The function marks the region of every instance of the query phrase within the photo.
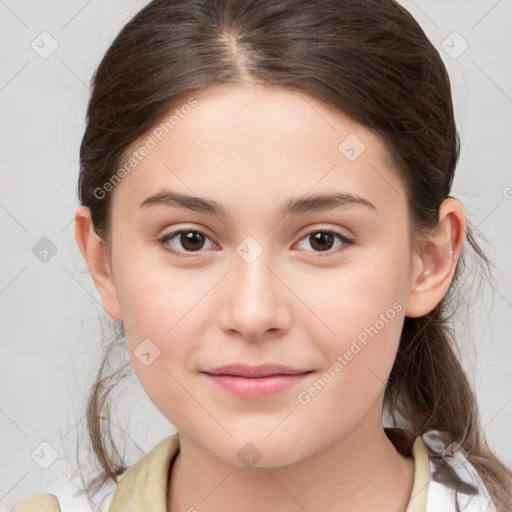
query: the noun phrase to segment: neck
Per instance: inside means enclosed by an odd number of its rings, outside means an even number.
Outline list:
[[[180,451],[173,464],[168,489],[168,512],[200,510],[206,512],[233,512],[241,510],[252,512],[264,510],[314,510],[320,512],[336,510],[357,510],[361,512],[387,511],[404,512],[411,496],[414,477],[414,459],[400,455],[382,428],[382,414],[367,417],[344,435],[315,454],[285,466],[266,468],[235,466],[218,459],[180,432]]]

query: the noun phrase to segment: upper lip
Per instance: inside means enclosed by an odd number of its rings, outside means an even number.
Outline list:
[[[229,375],[246,377],[250,378],[253,377],[263,377],[275,375],[295,375],[309,372],[313,370],[298,369],[276,364],[264,364],[256,366],[251,366],[240,364],[233,364],[204,370],[201,372],[216,375]]]

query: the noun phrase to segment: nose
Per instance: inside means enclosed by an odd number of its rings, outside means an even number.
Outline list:
[[[289,329],[291,322],[290,302],[292,294],[283,282],[283,278],[274,269],[272,263],[266,256],[265,250],[255,261],[249,262],[235,254],[233,260],[233,268],[226,277],[220,298],[221,306],[218,310],[218,320],[221,328],[226,332],[237,333],[246,340],[253,341],[281,335]]]

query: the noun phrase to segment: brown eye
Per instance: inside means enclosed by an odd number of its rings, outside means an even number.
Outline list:
[[[333,234],[325,232],[320,232],[309,235],[310,244],[314,249],[322,251],[329,250],[333,246],[335,238]]]
[[[183,256],[188,252],[200,252],[205,246],[206,242],[210,240],[208,236],[200,231],[196,230],[181,230],[162,237],[159,241],[163,248],[167,251],[175,254],[179,256]],[[211,248],[214,244],[210,241],[210,246]]]
[[[204,244],[205,238],[203,234],[198,232],[188,231],[190,232],[181,232],[179,240],[182,245],[182,247],[189,251],[195,251],[202,248]]]
[[[352,240],[342,234],[332,230],[317,230],[309,233],[304,237],[303,237],[299,243],[303,241],[307,241],[314,252],[325,252],[330,251],[333,247],[336,248],[354,243]],[[335,245],[337,239],[341,242]],[[339,251],[331,251],[335,253]]]

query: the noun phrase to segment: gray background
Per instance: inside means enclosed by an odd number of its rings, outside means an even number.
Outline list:
[[[42,2],[34,0],[0,0],[1,65],[0,70],[0,151],[1,165],[0,208],[1,244],[0,289],[1,325],[0,394],[1,463],[0,468],[0,510],[7,510],[21,497],[81,483],[72,472],[77,439],[85,435],[85,399],[101,356],[102,338],[99,319],[104,318],[97,293],[74,239],[73,215],[78,203],[75,192],[78,173],[78,149],[83,132],[89,80],[104,51],[126,21],[147,2],[140,0],[57,0]],[[462,151],[452,193],[465,204],[469,219],[488,240],[482,243],[495,265],[494,280],[481,286],[465,319],[458,324],[463,363],[477,391],[483,429],[491,446],[505,463],[512,467],[512,344],[510,340],[512,301],[511,277],[512,241],[510,226],[512,217],[511,128],[512,121],[511,0],[401,1],[413,15],[439,50],[450,74]],[[133,375],[120,389],[113,408],[115,419],[114,433],[125,442],[128,462],[133,462],[174,429],[147,398]],[[44,263],[32,252],[46,236],[56,247]],[[50,443],[58,458],[47,470],[39,466],[51,460],[52,449],[42,442]],[[52,39],[59,45],[53,54],[43,59],[39,53],[51,49]],[[52,36],[39,36],[44,30]],[[462,54],[466,40],[469,46]]]

